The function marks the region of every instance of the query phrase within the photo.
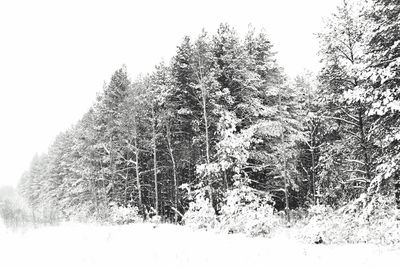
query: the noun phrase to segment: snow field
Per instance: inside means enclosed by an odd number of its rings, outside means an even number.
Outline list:
[[[12,267],[17,266],[38,266],[43,267],[52,266],[94,266],[98,267],[109,266],[155,266],[166,267],[225,266],[230,267],[243,266],[297,266],[350,267],[383,266],[387,263],[392,264],[400,261],[400,251],[387,248],[369,245],[315,245],[303,244],[291,238],[289,232],[282,233],[270,239],[264,238],[249,238],[242,235],[223,235],[210,232],[194,231],[186,227],[170,225],[139,224],[120,226],[105,226],[74,224],[65,224],[60,226],[46,227],[13,233],[5,230],[0,225],[0,266]]]

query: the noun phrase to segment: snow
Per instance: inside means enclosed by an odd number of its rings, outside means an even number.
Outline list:
[[[209,266],[277,266],[281,264],[285,266],[353,266],[383,266],[387,263],[400,262],[400,251],[388,248],[369,245],[345,245],[341,246],[305,244],[299,242],[290,237],[290,232],[284,232],[270,239],[264,238],[251,238],[240,235],[223,235],[210,232],[194,231],[186,227],[170,225],[138,224],[121,226],[103,226],[76,224],[66,224],[59,226],[45,227],[16,232],[9,232],[0,226],[0,266],[66,266],[70,267],[75,266],[172,266],[176,267]]]

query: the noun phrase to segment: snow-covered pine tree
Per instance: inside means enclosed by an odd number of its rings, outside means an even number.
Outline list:
[[[371,122],[366,115],[368,104],[363,89],[365,85],[363,74],[365,61],[364,50],[364,44],[366,24],[361,16],[362,12],[361,7],[352,2],[344,1],[342,6],[338,7],[337,12],[327,21],[325,29],[319,36],[321,47],[320,53],[323,65],[319,78],[322,92],[321,97],[324,104],[324,112],[320,115],[327,120],[326,127],[325,141],[321,149],[322,156],[320,163],[322,167],[321,176],[321,184],[325,184],[323,190],[324,198],[340,202],[355,198],[367,190],[374,174],[374,164],[373,143],[370,137]]]
[[[370,83],[366,90],[367,99],[371,105],[368,111],[369,116],[374,120],[374,129],[372,134],[376,139],[381,141],[376,144],[380,147],[381,153],[378,161],[377,174],[371,186],[370,191],[375,192],[383,189],[387,192],[395,192],[398,208],[400,208],[400,148],[399,144],[400,136],[400,55],[400,1],[396,0],[392,1],[384,0],[373,0],[372,4],[365,13],[369,23],[367,58],[368,71],[366,75]]]
[[[123,171],[121,172],[125,167],[122,151],[125,145],[121,140],[123,133],[121,130],[121,122],[120,118],[124,100],[127,96],[130,89],[131,83],[125,66],[114,72],[108,85],[105,85],[104,89],[95,108],[96,113],[98,114],[96,124],[100,134],[98,142],[99,153],[103,155],[102,170],[108,199],[119,204],[125,202],[121,198],[124,187]]]
[[[305,135],[306,139],[299,145],[299,160],[298,167],[299,171],[303,176],[299,185],[299,193],[297,197],[303,205],[315,204],[319,203],[319,187],[319,175],[320,169],[318,165],[321,154],[320,151],[320,146],[322,142],[323,132],[324,126],[320,117],[319,114],[321,107],[321,102],[318,101],[319,93],[316,78],[313,73],[308,71],[295,77],[293,86],[298,93],[299,98],[298,99],[302,107],[302,116],[304,116]]]

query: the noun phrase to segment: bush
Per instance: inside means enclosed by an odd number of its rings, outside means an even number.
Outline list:
[[[78,222],[81,223],[94,223],[99,221],[98,216],[93,206],[90,202],[84,201],[86,202],[76,203],[75,205],[71,205],[63,209],[61,219],[68,221]]]
[[[194,201],[190,202],[189,209],[185,214],[183,218],[183,222],[190,227],[198,229],[213,229],[223,233],[241,233],[252,236],[269,235],[274,227],[278,224],[278,218],[274,214],[274,210],[270,196],[262,192],[257,191],[245,185],[236,185],[235,189],[229,190],[226,194],[226,202],[221,208],[219,216],[216,214],[208,199],[206,199],[204,193],[200,193],[196,196]]]
[[[329,221],[332,225],[331,216],[333,212],[333,209],[327,206],[323,205],[316,205],[310,207],[308,211],[308,217],[301,221],[297,223],[302,225],[299,230],[298,238],[299,237],[309,243],[314,243],[322,241],[327,241],[326,232],[324,225],[329,224],[326,222]]]
[[[189,203],[189,207],[188,211],[184,215],[183,220],[184,224],[190,227],[197,229],[211,229],[215,227],[217,220],[216,216],[215,211],[210,202],[205,196],[205,192],[201,192],[195,196],[195,200]]]
[[[270,196],[262,192],[257,191],[247,186],[243,185],[227,192],[226,204],[222,206],[218,227],[221,232],[228,233],[243,233],[252,236],[258,236],[260,235],[265,236],[270,234],[274,227],[276,227],[278,223],[278,218],[274,214],[274,210]]]
[[[110,219],[112,223],[121,224],[126,224],[133,223],[142,222],[142,218],[139,214],[139,210],[137,207],[133,206],[124,207],[122,206],[113,205],[111,206],[110,215]]]
[[[311,243],[321,240],[325,243],[368,243],[386,245],[400,245],[400,222],[398,219],[398,212],[395,206],[394,198],[377,195],[367,204],[365,194],[358,199],[342,208],[336,211],[324,206],[311,207],[309,211],[310,215],[305,226],[299,229],[299,237],[304,240]]]

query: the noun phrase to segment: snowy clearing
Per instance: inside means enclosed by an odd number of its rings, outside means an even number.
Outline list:
[[[47,227],[26,231],[22,233],[10,233],[1,228],[0,233],[0,257],[2,266],[98,266],[186,266],[276,266],[277,264],[301,266],[381,266],[387,263],[400,262],[400,251],[392,249],[368,245],[347,245],[343,246],[309,245],[300,243],[283,234],[270,239],[262,238],[250,238],[239,235],[224,235],[207,232],[195,232],[182,226],[142,224],[119,226],[102,226],[71,224],[61,226]]]

